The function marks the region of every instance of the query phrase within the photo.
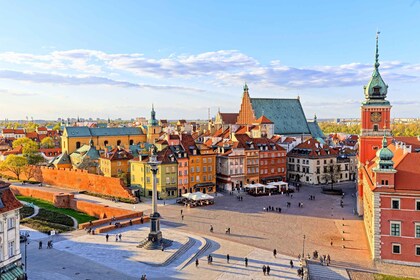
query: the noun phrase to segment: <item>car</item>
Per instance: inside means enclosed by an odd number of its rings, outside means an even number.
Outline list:
[[[29,235],[20,234],[20,240],[21,244],[22,242],[26,242],[29,236]]]

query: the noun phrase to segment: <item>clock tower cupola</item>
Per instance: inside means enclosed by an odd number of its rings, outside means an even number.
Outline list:
[[[390,102],[386,99],[388,91],[388,86],[383,80],[379,71],[379,55],[378,46],[379,32],[377,32],[376,39],[376,45],[374,69],[370,80],[366,86],[364,86],[364,95],[365,99],[362,103],[361,108],[361,125],[360,146],[359,155],[361,164],[372,159],[375,155],[377,150],[381,148],[382,137],[385,135],[387,137],[391,137],[390,120],[390,113],[391,107]]]

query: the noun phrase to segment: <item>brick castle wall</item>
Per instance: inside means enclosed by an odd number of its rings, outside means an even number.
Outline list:
[[[38,169],[35,173],[34,180],[59,187],[73,190],[88,191],[88,192],[106,195],[123,198],[126,198],[135,200],[135,198],[130,191],[119,178],[107,177],[89,173],[85,170],[45,167],[38,167]],[[16,177],[12,172],[2,172],[2,174],[13,177]],[[23,173],[20,179],[26,179]]]

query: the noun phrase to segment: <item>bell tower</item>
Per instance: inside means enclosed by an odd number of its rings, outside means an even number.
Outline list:
[[[151,144],[154,144],[159,137],[162,130],[161,125],[160,127],[156,118],[156,112],[155,112],[153,104],[152,103],[151,118],[148,122],[147,129],[147,142]]]
[[[379,32],[376,33],[376,47],[374,69],[370,80],[366,86],[364,86],[364,93],[365,99],[362,103],[361,108],[361,131],[359,137],[359,144],[358,167],[359,171],[358,182],[358,193],[357,210],[360,216],[363,212],[363,169],[365,164],[373,159],[378,151],[383,147],[383,141],[390,143],[392,141],[390,124],[391,118],[390,112],[392,107],[389,101],[386,100],[388,88],[381,76],[379,72],[379,55],[378,46]]]
[[[379,63],[378,42],[379,32],[377,32],[376,39],[376,49],[374,69],[370,80],[366,86],[364,86],[364,93],[365,99],[362,103],[361,108],[361,128],[359,152],[359,160],[362,164],[372,159],[376,155],[377,150],[381,148],[382,138],[384,136],[391,138],[390,119],[390,115],[391,107],[390,103],[387,99],[386,101],[388,86],[383,80],[379,72]]]

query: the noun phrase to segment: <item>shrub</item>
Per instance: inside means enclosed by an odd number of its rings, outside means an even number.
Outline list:
[[[59,233],[61,232],[65,232],[73,230],[73,228],[71,227],[66,226],[48,222],[40,220],[30,219],[23,219],[20,223],[31,228],[38,231],[48,234],[50,233],[50,231],[54,230]]]
[[[34,214],[34,208],[33,208],[29,206],[24,205],[20,210],[21,219],[23,219],[30,216]]]
[[[51,223],[73,227],[74,223],[72,219],[68,216],[64,214],[40,208],[38,215],[32,218],[32,219],[37,220],[39,220]]]

